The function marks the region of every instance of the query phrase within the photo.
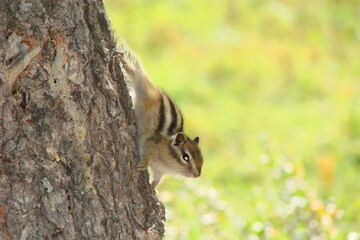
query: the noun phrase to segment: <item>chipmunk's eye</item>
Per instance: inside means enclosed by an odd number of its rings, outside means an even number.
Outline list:
[[[182,157],[184,158],[182,159],[188,162],[190,161],[190,158],[188,154],[184,153]]]

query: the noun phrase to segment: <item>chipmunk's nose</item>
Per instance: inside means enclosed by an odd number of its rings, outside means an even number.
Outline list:
[[[198,178],[200,175],[200,173],[194,173],[193,176],[194,174],[194,178]]]

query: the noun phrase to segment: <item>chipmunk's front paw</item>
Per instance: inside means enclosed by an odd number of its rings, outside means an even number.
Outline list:
[[[137,170],[140,171],[144,171],[148,169],[148,168],[147,164],[143,163],[139,163],[136,167]]]

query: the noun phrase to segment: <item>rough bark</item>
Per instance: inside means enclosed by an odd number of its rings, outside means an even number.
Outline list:
[[[160,239],[163,234],[164,209],[148,181],[148,173],[135,171],[137,159],[134,140],[136,131],[131,103],[120,69],[111,56],[115,45],[109,26],[103,4],[100,0],[63,0],[59,1],[41,0],[0,0],[0,185],[0,239]]]

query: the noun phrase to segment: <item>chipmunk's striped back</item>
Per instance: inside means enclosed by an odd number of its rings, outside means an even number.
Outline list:
[[[130,91],[130,94],[135,104],[135,111],[137,116],[137,120],[142,122],[138,124],[140,128],[141,134],[151,135],[155,133],[160,134],[163,136],[170,136],[183,131],[183,117],[181,112],[170,97],[162,90],[154,86],[151,82],[148,76],[138,60],[133,56],[135,56],[127,47],[125,43],[121,43],[121,51],[124,59],[127,59],[127,67],[133,69],[133,71],[126,71],[126,74],[132,76],[125,76],[125,79]]]
[[[175,134],[183,131],[183,117],[181,112],[179,109],[169,97],[162,91],[161,90],[160,101],[158,120],[158,123],[156,131],[160,133],[164,136],[172,136]]]

